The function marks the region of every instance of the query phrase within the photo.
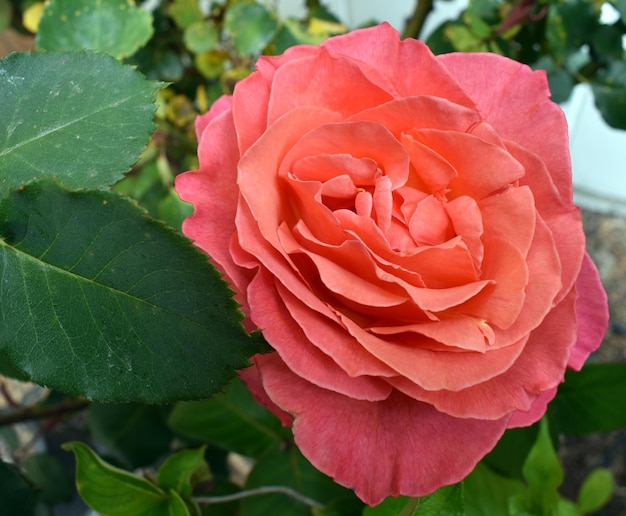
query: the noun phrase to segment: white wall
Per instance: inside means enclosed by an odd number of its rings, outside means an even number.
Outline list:
[[[562,106],[566,114],[570,128],[570,143],[573,165],[574,184],[576,193],[575,199],[578,204],[584,207],[601,211],[611,211],[626,216],[626,132],[612,129],[606,125],[593,105],[593,94],[587,85],[580,85],[575,88],[572,98]],[[324,0],[323,3],[343,22],[352,28],[372,20],[389,22],[400,31],[414,7],[416,0]],[[426,35],[446,19],[454,17],[467,5],[467,0],[435,1],[435,11],[429,16],[425,29]],[[283,14],[302,15],[303,0],[277,0]]]

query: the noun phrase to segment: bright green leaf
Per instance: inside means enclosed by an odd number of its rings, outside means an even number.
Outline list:
[[[185,45],[192,53],[200,53],[209,51],[215,48],[219,41],[219,32],[215,24],[202,20],[194,23],[185,29],[184,34],[184,39]]]
[[[583,482],[578,495],[577,507],[582,514],[592,513],[598,510],[606,504],[612,497],[615,486],[615,481],[613,475],[610,470],[602,468],[597,468],[592,471]]]
[[[52,51],[86,49],[107,53],[119,59],[132,55],[149,40],[153,33],[152,16],[149,12],[136,6],[133,0],[51,0],[46,4],[37,33],[37,49]]]
[[[252,397],[241,380],[235,379],[226,387],[225,392],[216,395],[208,401],[178,403],[169,416],[169,425],[176,432],[187,437],[216,444],[229,451],[233,451],[251,457],[259,457],[269,450],[278,448],[284,441],[288,431],[283,429],[278,419],[269,411],[258,404]]]
[[[523,482],[500,475],[481,462],[476,467],[472,473],[463,481],[465,508],[467,516],[489,516],[507,514],[510,497],[522,495],[526,490]]]
[[[229,8],[226,13],[224,20],[224,28],[230,36],[238,53],[242,55],[259,55],[275,35],[278,28],[278,23],[274,15],[268,11],[265,7],[259,4],[252,4],[238,3]]]
[[[544,513],[548,513],[556,507],[560,498],[557,490],[563,481],[563,472],[552,443],[546,418],[542,418],[538,438],[530,452],[523,468],[523,474],[528,486],[528,501],[531,508],[540,509]]]
[[[83,52],[61,53],[14,54],[0,60],[0,117],[4,130],[0,130],[0,195],[9,187],[18,186],[36,177],[56,176],[70,187],[105,187],[119,179],[137,159],[153,129],[154,97],[159,85],[147,81],[130,67],[124,66],[109,56]]]
[[[418,498],[411,498],[404,496],[400,496],[398,497],[389,497],[379,504],[373,507],[365,507],[362,513],[365,516],[397,516],[400,514],[405,514],[408,516],[412,516],[415,514],[420,501]]]
[[[406,512],[406,516],[437,516],[441,515],[452,516],[465,516],[464,490],[462,482],[454,485],[443,487],[439,489],[434,493],[426,497],[420,498],[416,511],[410,514]],[[399,513],[404,516],[405,512]]]
[[[580,372],[568,371],[565,377],[565,382],[560,385],[557,396],[549,406],[549,414],[559,432],[571,435],[603,431],[610,431],[626,426],[626,363],[608,363],[604,364],[588,364]]]
[[[63,449],[74,452],[76,459],[76,484],[79,493],[88,506],[105,516],[153,516],[168,515],[167,511],[169,496],[166,492],[144,478],[113,466],[103,461],[85,444],[78,442],[72,442],[62,445]]]
[[[167,412],[163,407],[141,404],[126,403],[120,404],[100,404],[94,403],[89,406],[88,423],[91,433],[107,455],[116,459],[120,465],[133,469],[151,464],[158,458],[169,452],[172,434],[165,424]]]
[[[263,343],[247,335],[240,322],[241,314],[225,283],[203,255],[183,237],[149,218],[133,203],[110,192],[96,191],[69,192],[50,179],[21,188],[0,202],[0,343],[15,366],[22,369],[38,383],[99,401],[139,401],[151,403],[165,403],[180,399],[208,398],[235,375],[235,370],[246,366],[248,357],[262,349]]]
[[[194,450],[182,450],[168,457],[158,470],[158,482],[161,487],[175,491],[185,498],[190,497],[195,486],[198,482],[205,481],[210,478],[209,468],[204,458],[205,446]]]
[[[28,484],[15,466],[6,463],[0,460],[0,514],[5,514],[15,516],[34,516],[35,512],[35,506],[37,499],[37,494],[31,485]]]
[[[605,121],[611,126],[618,129],[626,129],[626,61],[614,61],[607,70],[600,71],[592,83],[596,106],[600,111]]]
[[[74,495],[74,485],[65,468],[61,462],[50,454],[45,453],[29,454],[24,461],[24,468],[29,479],[39,488],[41,501],[47,504],[53,504],[71,501]]]

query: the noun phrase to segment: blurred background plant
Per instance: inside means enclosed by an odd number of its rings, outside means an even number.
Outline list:
[[[106,514],[158,514],[146,509],[155,498],[175,514],[270,514],[278,506],[287,514],[359,514],[365,509],[351,492],[337,486],[307,463],[292,443],[290,431],[282,428],[271,414],[255,404],[238,381],[210,400],[163,407],[139,404],[97,404],[18,381],[26,378],[0,361],[0,437],[2,441],[0,471],[0,514],[4,503],[16,515],[70,514],[74,491],[67,471],[59,461],[68,456],[59,445],[70,438],[87,442],[110,463],[129,471],[148,468],[147,475],[124,473],[103,462],[80,444],[69,445],[85,468],[79,471],[78,488],[91,507]],[[0,0],[0,30],[23,36],[19,44],[40,51],[86,49],[109,53],[121,62],[135,66],[146,78],[163,84],[157,95],[156,129],[144,153],[129,173],[112,187],[115,192],[132,197],[154,217],[177,229],[191,210],[172,190],[176,174],[197,167],[194,119],[223,94],[231,94],[237,82],[250,74],[259,55],[281,53],[290,46],[305,43],[316,44],[349,28],[318,0],[301,1],[301,17],[282,17],[277,2],[246,0],[148,0],[138,3],[128,0]],[[454,51],[492,51],[547,71],[555,101],[566,101],[576,83],[591,83],[598,108],[609,125],[626,130],[626,57],[624,47],[626,0],[601,1],[577,0],[472,0],[456,19],[446,21],[426,38],[434,53]],[[626,427],[626,376],[621,366],[608,372],[596,369],[575,376],[550,408],[550,435],[546,425],[511,432],[465,483],[466,514],[560,514],[588,514],[602,507],[612,495],[613,481],[607,470],[592,471],[574,503],[557,494],[564,475],[552,448],[559,436]],[[196,503],[203,494],[225,495],[274,485],[290,488],[311,499],[295,499],[292,493],[278,492],[216,504]],[[418,0],[405,28],[404,37],[420,37],[425,23],[435,4],[430,0]],[[392,500],[363,514],[422,514],[413,500]],[[131,488],[141,491],[137,508],[122,505]],[[453,490],[433,495],[431,509],[442,499],[454,501],[459,493]],[[596,399],[611,399],[611,404],[593,412]],[[105,494],[89,491],[89,486],[105,486]]]

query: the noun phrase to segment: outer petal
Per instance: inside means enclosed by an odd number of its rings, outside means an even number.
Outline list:
[[[270,397],[277,405],[295,416],[294,437],[303,454],[321,471],[333,477],[336,482],[354,489],[360,498],[370,505],[379,504],[385,497],[403,495],[416,497],[428,495],[443,485],[456,483],[469,474],[479,460],[491,450],[506,429],[508,417],[497,421],[456,419],[436,411],[432,406],[415,401],[397,392],[384,401],[375,402],[359,401],[316,387],[292,373],[276,355],[258,356],[257,362],[265,389]]]
[[[546,164],[558,189],[564,199],[571,203],[573,194],[566,119],[559,106],[549,100],[550,94],[545,72],[533,70],[527,66],[495,54],[471,53],[451,53],[437,57],[477,105],[479,111],[502,138],[513,140],[539,155]]]
[[[590,257],[586,253],[576,287],[578,298],[576,304],[576,311],[578,327],[578,339],[569,359],[568,366],[579,371],[587,357],[599,347],[608,326],[609,317],[606,293],[602,286],[598,272]]]

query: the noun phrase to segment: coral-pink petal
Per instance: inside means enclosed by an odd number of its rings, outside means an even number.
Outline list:
[[[369,332],[344,315],[338,314],[349,332],[373,355],[403,376],[427,390],[440,390],[444,389],[457,391],[490,379],[506,371],[515,361],[523,350],[525,342],[521,341],[512,344],[505,348],[491,350],[489,353],[446,351],[424,349],[419,346],[421,336],[415,335],[400,340],[400,336],[387,336],[383,338]]]
[[[279,296],[272,277],[261,269],[249,286],[247,294],[251,310],[251,317],[268,342],[276,351],[294,374],[307,378],[309,382],[321,387],[335,391],[356,399],[371,400],[385,399],[390,393],[391,389],[385,381],[375,377],[361,376],[354,378],[349,376],[327,355],[323,353],[308,340],[302,328],[293,320]],[[308,310],[306,306],[300,305],[299,309]]]
[[[319,108],[301,107],[293,110],[287,115],[272,125],[248,150],[240,159],[238,181],[241,192],[252,212],[253,216],[258,222],[260,231],[268,241],[277,247],[276,229],[285,216],[278,174],[278,168],[284,156],[302,135],[315,128],[335,120],[337,115],[329,111]]]
[[[428,391],[417,385],[412,385],[403,379],[389,379],[390,383],[407,394],[421,401],[433,404],[437,409],[456,417],[469,418],[499,419],[516,410],[529,411],[535,399],[543,392],[555,388],[562,381],[568,358],[576,337],[576,325],[574,315],[574,293],[570,293],[563,301],[548,314],[541,326],[531,333],[518,359],[504,373],[456,392],[448,390]],[[493,351],[488,350],[483,356],[487,358]]]
[[[371,66],[364,68],[365,73],[371,73],[371,81],[387,81],[392,84],[398,97],[425,95],[431,95],[448,99],[454,103],[473,108],[473,103],[456,81],[423,42],[410,38],[400,41],[398,32],[386,22],[373,27],[351,31],[345,35],[328,39],[321,45],[337,53],[344,53]]]
[[[456,197],[465,194],[478,199],[493,193],[520,179],[525,172],[521,164],[517,161],[506,151],[500,147],[487,142],[471,134],[429,129],[419,129],[410,133],[414,138],[442,156],[456,169],[458,176],[449,185]]]
[[[407,131],[414,129],[426,128],[466,132],[470,131],[475,125],[480,123],[481,117],[475,110],[456,104],[447,99],[436,96],[415,96],[398,98],[381,105],[361,111],[349,117],[346,121],[369,121],[381,123],[398,139]]]
[[[578,336],[576,344],[571,353],[568,366],[576,370],[580,370],[588,356],[600,346],[608,325],[609,315],[607,305],[607,296],[600,280],[598,272],[589,255],[585,254],[581,271],[576,284],[576,289],[578,296],[576,303],[576,314],[578,330]]]
[[[363,72],[357,61],[341,56],[332,55],[321,47],[316,54],[286,62],[276,70],[271,88],[268,110],[268,124],[272,123],[295,107],[304,105],[321,107],[339,113],[344,117],[393,99],[391,94],[372,82]]]
[[[442,194],[452,180],[458,176],[457,170],[441,155],[430,148],[426,145],[416,140],[411,136],[407,134],[402,134],[402,142],[409,154],[411,163],[417,175],[431,193]]]
[[[460,236],[467,247],[472,258],[476,272],[480,272],[484,253],[484,245],[482,239],[484,231],[482,216],[481,212],[475,200],[467,196],[462,196],[456,198],[445,204],[445,208],[450,220],[456,234]]]
[[[194,124],[197,138],[199,141],[204,130],[212,120],[225,111],[231,108],[233,104],[232,96],[223,95],[214,102],[207,113],[197,116]]]
[[[419,202],[413,214],[408,223],[410,233],[412,237],[418,244],[427,245],[437,245],[449,240],[455,236],[449,218],[442,202],[438,199],[431,195]]]
[[[525,411],[518,411],[514,412],[509,420],[508,427],[509,428],[527,427],[533,424],[543,417],[546,411],[548,403],[554,398],[557,392],[557,387],[554,387],[545,391],[541,392],[533,402],[529,410]]]
[[[540,156],[545,163],[564,200],[571,202],[573,196],[567,125],[565,117],[559,106],[549,100],[550,92],[545,72],[533,70],[527,66],[495,54],[479,53],[453,53],[438,56],[437,59],[446,67],[476,104],[480,112],[502,138],[513,140]],[[485,95],[486,91],[492,93]]]
[[[359,401],[317,387],[295,375],[275,355],[259,356],[258,362],[264,386],[271,399],[282,408],[296,416],[293,428],[296,443],[302,452],[318,469],[334,478],[336,482],[353,489],[362,500],[371,505],[379,504],[385,497],[403,495],[418,497],[426,495],[445,485],[456,483],[469,474],[477,462],[492,449],[506,428],[508,417],[499,421],[465,420],[456,419],[436,411],[432,406],[418,402],[395,391],[387,400],[375,402]]]

